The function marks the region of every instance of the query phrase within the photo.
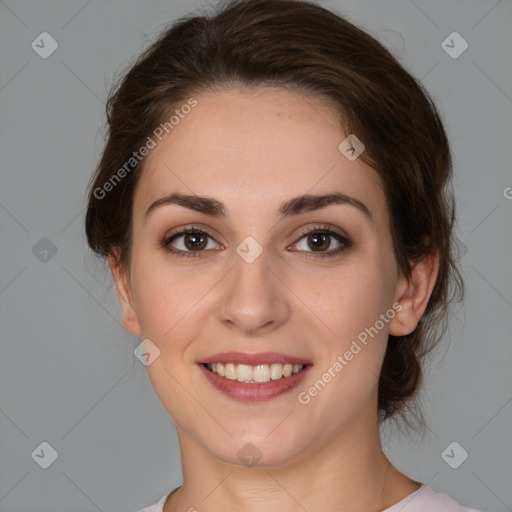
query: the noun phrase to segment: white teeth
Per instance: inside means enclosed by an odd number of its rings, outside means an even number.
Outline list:
[[[270,370],[269,365],[263,364],[262,365],[258,365],[254,367],[253,371],[253,375],[252,379],[257,382],[260,383],[269,382],[270,380]]]
[[[289,376],[299,373],[304,367],[304,365],[298,365],[274,363],[270,365],[263,364],[252,366],[243,364],[225,363],[213,363],[206,366],[214,373],[217,373],[219,376],[245,383],[263,383]]]
[[[232,380],[236,380],[237,376],[236,375],[236,365],[232,363],[227,363],[225,366],[225,377]]]
[[[272,380],[276,380],[281,378],[282,376],[282,364],[271,364],[270,367],[270,377]]]
[[[292,373],[295,374],[296,374],[302,369],[302,365],[293,365]]]
[[[239,364],[240,365],[236,365],[236,379],[240,382],[250,381],[252,379],[253,371],[251,367],[247,365]]]

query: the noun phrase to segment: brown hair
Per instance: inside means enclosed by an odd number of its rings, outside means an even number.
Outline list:
[[[201,91],[235,87],[280,86],[330,101],[340,113],[340,127],[362,140],[367,148],[360,157],[374,168],[382,182],[391,218],[390,228],[398,266],[408,278],[414,263],[435,252],[439,251],[440,269],[426,312],[416,329],[409,335],[397,337],[390,335],[379,382],[379,416],[381,420],[399,413],[403,418],[421,384],[421,358],[432,349],[445,331],[448,305],[457,291],[462,300],[463,284],[452,253],[454,210],[452,195],[447,189],[452,173],[449,145],[439,115],[427,92],[378,41],[340,16],[310,2],[297,0],[230,0],[212,15],[189,16],[174,23],[146,50],[112,91],[107,102],[108,138],[101,159],[90,184],[86,225],[88,244],[99,255],[115,254],[121,267],[129,268],[132,206],[135,189],[144,161],[131,158],[146,142],[157,126],[169,119],[169,113]]]

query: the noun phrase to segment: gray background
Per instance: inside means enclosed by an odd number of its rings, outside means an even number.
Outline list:
[[[108,272],[87,250],[83,228],[85,188],[103,145],[104,102],[115,74],[123,70],[152,41],[166,23],[206,3],[198,1],[46,1],[0,0],[0,144],[1,166],[0,213],[2,248],[0,263],[0,450],[0,511],[21,512],[133,511],[154,502],[181,482],[179,452],[173,423],[151,388],[144,366],[131,354],[139,340],[128,335],[120,323],[118,306]],[[428,366],[422,402],[429,424],[425,435],[399,433],[391,423],[382,433],[387,454],[402,471],[465,504],[489,511],[512,510],[511,461],[512,389],[511,362],[512,273],[510,269],[512,196],[511,160],[512,76],[509,53],[512,46],[512,1],[332,0],[321,3],[343,14],[384,42],[413,74],[422,79],[443,114],[454,152],[462,268],[468,291],[465,305],[456,309],[449,332]],[[60,46],[48,59],[42,59],[30,45],[45,30]],[[59,453],[49,469],[42,469],[30,455],[45,440]],[[463,54],[453,59],[440,45],[455,30],[470,44]],[[455,470],[440,455],[455,440],[470,456]],[[460,458],[462,449],[455,447],[452,459]]]

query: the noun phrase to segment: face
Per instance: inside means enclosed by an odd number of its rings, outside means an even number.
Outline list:
[[[408,282],[400,276],[394,256],[385,198],[376,172],[359,158],[351,160],[338,148],[346,136],[333,109],[315,99],[284,90],[262,89],[255,91],[234,90],[196,95],[197,105],[149,154],[134,197],[131,264],[127,274],[114,273],[127,330],[151,341],[161,354],[146,368],[157,395],[174,420],[180,437],[187,438],[214,458],[240,465],[245,452],[260,458],[259,464],[273,467],[285,464],[338,440],[361,435],[376,422],[378,377],[389,333],[404,333],[406,314],[396,302],[408,297]],[[173,194],[192,197],[179,200]]]

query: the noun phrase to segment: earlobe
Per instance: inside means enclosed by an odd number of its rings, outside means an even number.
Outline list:
[[[389,324],[389,334],[396,336],[403,336],[409,334],[415,330],[426,309],[429,300],[435,285],[439,269],[439,255],[437,251],[427,256],[416,264],[412,270],[410,278],[402,276],[397,286],[397,294],[396,301],[400,304],[401,308]]]
[[[140,336],[141,331],[138,320],[137,313],[134,306],[132,293],[129,276],[127,274],[119,265],[117,256],[113,254],[109,254],[109,264],[116,289],[117,296],[120,304],[122,321],[128,332],[135,336]]]

